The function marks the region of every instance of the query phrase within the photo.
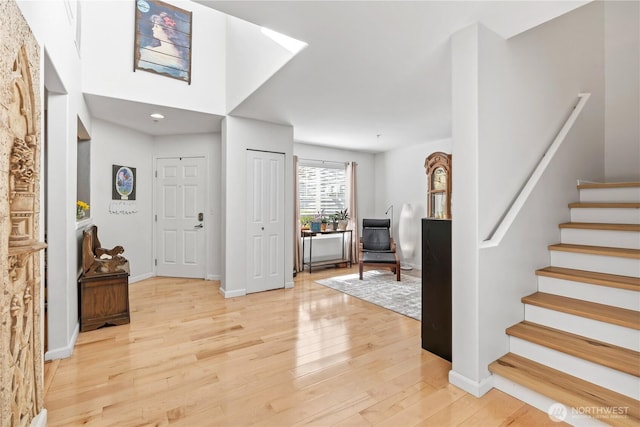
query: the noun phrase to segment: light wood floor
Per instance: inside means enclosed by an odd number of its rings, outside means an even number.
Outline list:
[[[155,278],[132,284],[130,288],[131,324],[81,333],[72,357],[46,364],[45,373],[45,401],[49,426],[160,426],[164,425],[195,426],[413,426],[558,426],[546,414],[496,390],[478,399],[449,384],[447,380],[450,363],[420,348],[420,322],[313,283],[315,279],[357,271],[329,269],[297,275],[294,289],[272,291],[224,300],[218,292],[219,282],[168,278]]]

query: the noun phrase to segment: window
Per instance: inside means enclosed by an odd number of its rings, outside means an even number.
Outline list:
[[[338,210],[343,210],[346,206],[346,180],[345,167],[344,163],[330,162],[313,162],[301,160],[298,167],[299,189],[299,213],[301,217],[310,215],[314,216],[319,212],[324,211],[324,215],[332,215]]]

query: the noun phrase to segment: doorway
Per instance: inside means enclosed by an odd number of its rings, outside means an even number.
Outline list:
[[[204,219],[206,176],[206,161],[204,157],[176,157],[174,158],[157,158],[156,163],[156,201],[155,205],[156,243],[156,275],[161,276],[195,278],[204,278],[206,261],[205,246],[205,223]]]

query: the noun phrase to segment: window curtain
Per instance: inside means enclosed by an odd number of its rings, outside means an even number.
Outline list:
[[[299,210],[300,201],[299,196],[298,160],[298,156],[293,156],[294,180],[294,252],[293,250],[294,257],[293,264],[295,273],[302,271],[301,239],[301,228]]]
[[[351,250],[353,262],[357,264],[359,260],[358,248],[359,244],[359,227],[357,203],[357,182],[356,178],[357,174],[357,165],[354,161],[347,164],[346,177],[346,191],[348,199],[348,205],[349,219],[348,228],[352,230],[352,245]]]

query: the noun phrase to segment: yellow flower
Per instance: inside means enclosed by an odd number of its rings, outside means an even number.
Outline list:
[[[77,207],[82,210],[85,211],[87,211],[90,207],[88,204],[82,201],[77,201]]]

